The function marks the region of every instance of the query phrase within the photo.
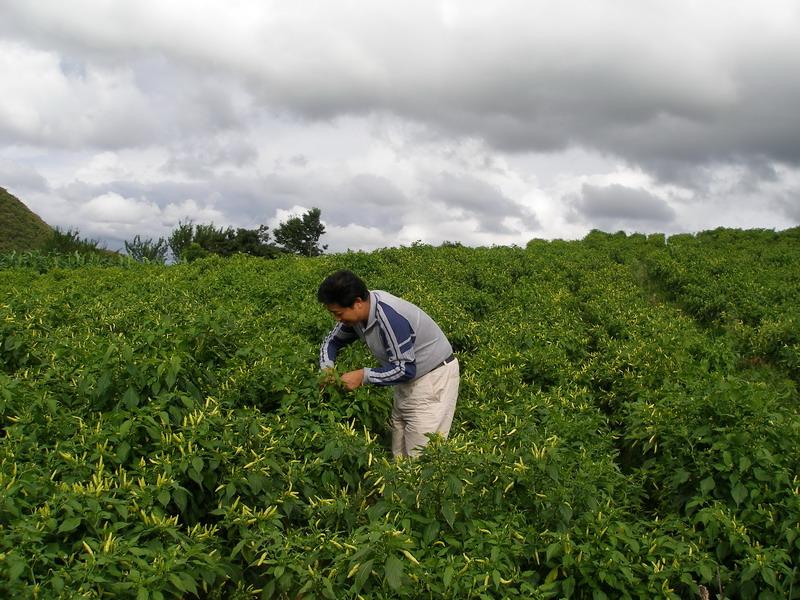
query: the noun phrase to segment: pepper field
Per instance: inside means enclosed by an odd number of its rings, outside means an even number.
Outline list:
[[[800,598],[800,231],[718,230],[691,236],[592,234],[578,242],[532,240],[526,247],[475,248],[426,245],[307,258],[212,258],[179,265],[90,264],[30,255],[0,261],[0,593],[10,598],[246,599],[379,598],[698,598],[703,586],[713,598]],[[314,296],[323,277],[337,268],[352,268],[373,288],[388,290],[423,307],[447,333],[462,364],[461,392],[450,439],[434,439],[418,460],[392,462],[386,424],[391,404],[391,391],[369,386],[351,394],[318,387],[318,344],[334,323]],[[342,370],[372,363],[364,346],[350,346],[341,358]]]

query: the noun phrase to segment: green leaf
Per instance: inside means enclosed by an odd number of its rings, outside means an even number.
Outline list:
[[[447,504],[442,505],[441,511],[442,515],[450,526],[452,528],[455,521],[455,513],[451,504],[447,503]]]
[[[158,501],[165,507],[169,504],[170,500],[170,494],[168,490],[161,490],[161,491],[158,495]]]
[[[166,381],[167,387],[169,389],[173,388],[176,382],[178,373],[180,369],[180,359],[177,357],[172,357],[170,361],[170,367],[168,368],[165,381]]]
[[[242,549],[247,542],[249,540],[245,539],[241,539],[236,545],[233,549],[230,556],[231,559],[235,558],[236,556]]]
[[[261,596],[262,600],[268,600],[272,598],[274,594],[276,586],[276,580],[272,579],[268,583],[263,586]]]
[[[15,554],[10,554],[6,559],[6,561],[9,566],[8,571],[9,579],[12,581],[16,581],[24,571],[27,566],[25,561]]]
[[[184,592],[189,591],[185,587],[183,580],[177,575],[173,573],[169,573],[168,577],[170,581],[180,592]]]
[[[443,577],[443,581],[445,588],[449,588],[453,578],[454,574],[454,570],[452,566],[448,565],[444,571]]]
[[[187,506],[188,500],[188,495],[186,491],[182,488],[178,488],[173,490],[172,497],[178,507],[182,513],[186,513]]]
[[[332,600],[338,600],[337,595],[332,586],[332,584],[329,578],[325,578],[323,581],[323,585],[325,589],[323,590],[323,594],[326,598],[330,598]]]
[[[771,587],[778,590],[779,586],[775,571],[769,567],[764,566],[761,570],[761,574],[764,581]]]
[[[491,574],[493,583],[494,583],[495,587],[500,587],[501,583],[501,575],[499,571],[500,570],[494,569]]]
[[[737,505],[746,499],[748,495],[748,491],[746,487],[740,482],[732,490],[732,496]]]
[[[149,598],[149,593],[147,589],[145,588],[139,588],[139,589],[136,596],[137,600],[148,600]]]
[[[370,559],[362,564],[359,568],[354,581],[355,591],[359,591],[367,580],[371,573],[373,564],[374,564],[374,559]]]
[[[772,481],[773,477],[771,473],[764,469],[757,467],[753,469],[753,473],[755,477],[758,481],[766,482],[767,481]]]
[[[672,479],[674,485],[678,485],[686,482],[690,478],[690,473],[683,469],[679,469],[674,475]]]
[[[80,517],[72,517],[68,518],[62,522],[58,530],[59,533],[63,533],[72,531],[76,529],[80,524],[82,520]]]
[[[229,482],[226,487],[226,499],[230,500],[236,493],[237,489],[234,483],[233,482]]]
[[[97,382],[96,387],[96,393],[98,397],[102,396],[109,388],[111,384],[112,380],[112,373],[109,371],[104,371],[101,375]]]
[[[756,594],[759,592],[758,587],[754,581],[750,580],[743,583],[742,584],[739,589],[739,598],[756,598]]]
[[[554,557],[557,557],[561,555],[563,549],[562,544],[558,542],[554,542],[549,545],[546,550],[546,559],[549,563]]]
[[[426,526],[423,535],[423,541],[425,545],[429,545],[434,542],[439,532],[440,526],[438,521],[434,520]]]
[[[195,595],[199,595],[198,594],[196,583],[193,577],[188,573],[181,573],[180,576],[184,583],[185,589]]]
[[[395,590],[399,590],[402,586],[403,562],[391,553],[387,558],[384,567],[384,572],[386,580],[390,587]]]
[[[125,463],[129,457],[131,446],[127,441],[123,441],[118,445],[117,450],[117,460],[121,463]]]
[[[722,452],[722,456],[725,467],[729,468],[733,466],[733,459],[731,453],[726,450]]]
[[[189,477],[199,485],[202,485],[202,478],[197,470],[193,468],[189,468],[188,473]]]
[[[713,477],[709,476],[700,482],[700,489],[703,494],[708,494],[715,486],[715,482]]]
[[[139,395],[132,387],[128,387],[124,394],[122,399],[125,405],[129,409],[133,409],[139,405]],[[127,429],[129,430],[131,421],[129,420],[122,424],[124,425],[120,429],[120,435],[128,435],[126,430],[123,434],[122,430],[126,424],[128,425]]]
[[[576,583],[574,577],[570,576],[561,582],[561,588],[562,592],[565,597],[569,598],[573,595],[575,588]]]
[[[740,578],[741,581],[744,582],[751,580],[759,569],[758,563],[750,563],[741,571]]]
[[[192,457],[191,463],[193,467],[198,474],[202,473],[204,464],[202,458],[198,457],[194,457],[193,459]]]

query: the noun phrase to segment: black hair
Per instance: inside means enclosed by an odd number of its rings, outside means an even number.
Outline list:
[[[339,270],[326,277],[317,290],[317,300],[323,304],[336,304],[344,308],[352,307],[357,299],[367,300],[369,292],[364,282],[352,272],[348,270]]]

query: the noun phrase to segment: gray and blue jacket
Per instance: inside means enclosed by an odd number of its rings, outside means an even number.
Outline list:
[[[418,378],[434,369],[452,354],[451,344],[438,326],[425,312],[415,305],[384,291],[376,290],[369,292],[370,309],[366,326],[360,323],[352,326],[339,322],[323,341],[320,351],[320,367],[324,369],[333,367],[338,351],[357,339],[364,341],[381,366],[379,368],[364,368],[364,382],[380,385],[392,385]]]

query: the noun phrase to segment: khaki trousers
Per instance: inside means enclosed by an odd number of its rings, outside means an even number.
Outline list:
[[[407,456],[417,456],[429,440],[426,434],[437,432],[446,438],[450,430],[458,395],[460,375],[458,359],[439,367],[419,378],[406,383],[394,385],[394,402],[391,419],[392,431],[392,451],[395,458]]]

